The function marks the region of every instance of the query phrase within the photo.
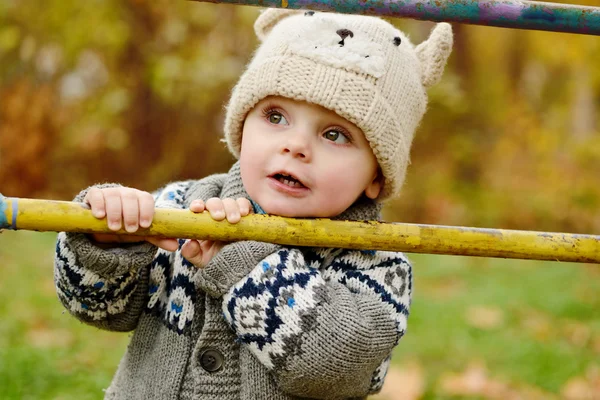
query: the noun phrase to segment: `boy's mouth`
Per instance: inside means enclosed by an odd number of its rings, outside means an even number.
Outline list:
[[[278,181],[287,186],[294,188],[306,188],[306,187],[300,180],[293,176],[286,173],[278,173],[271,175],[271,179],[272,178]]]

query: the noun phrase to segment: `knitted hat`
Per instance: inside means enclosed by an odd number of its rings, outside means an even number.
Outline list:
[[[451,50],[452,42],[451,26],[445,22],[437,24],[428,40],[415,47],[410,42],[406,35],[387,22],[376,17],[280,9],[267,9],[257,19],[254,26],[256,34],[262,43],[232,92],[225,119],[225,139],[232,154],[239,158],[243,125],[247,114],[257,103],[267,96],[276,95],[317,104],[335,112],[361,129],[370,145],[385,178],[384,187],[378,199],[382,200],[398,193],[404,180],[414,133],[426,109],[427,101],[426,88],[436,83],[440,78]]]

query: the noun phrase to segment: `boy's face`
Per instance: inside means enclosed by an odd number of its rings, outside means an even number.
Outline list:
[[[372,199],[378,197],[381,187],[377,161],[361,130],[353,124],[333,112],[315,104],[278,97],[269,97],[259,102],[249,113],[244,123],[240,158],[241,174],[244,186],[249,195],[269,214],[292,217],[332,217],[340,214],[353,204],[363,192]]]

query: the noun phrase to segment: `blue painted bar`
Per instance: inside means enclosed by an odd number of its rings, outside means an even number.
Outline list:
[[[375,15],[389,17],[405,17],[421,20],[454,22],[519,29],[539,30],[596,35],[600,35],[600,7],[594,7],[544,2],[505,0],[387,0],[194,0],[206,2],[235,4],[275,8],[306,9],[354,14]]]
[[[6,229],[11,227],[11,223],[8,222],[5,211],[7,207],[7,202],[6,204],[5,198],[1,193],[0,195],[0,229]]]

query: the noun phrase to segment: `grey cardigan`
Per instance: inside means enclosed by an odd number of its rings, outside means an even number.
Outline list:
[[[316,248],[287,248],[269,243],[242,241],[228,244],[202,269],[198,269],[177,252],[167,252],[145,243],[104,250],[96,246],[83,234],[61,232],[58,236],[55,261],[55,280],[59,298],[69,312],[79,319],[98,328],[116,331],[134,331],[130,344],[105,395],[107,399],[285,400],[306,398],[333,399],[363,398],[381,388],[393,349],[405,332],[412,289],[412,268],[402,253]],[[187,208],[193,199],[248,197],[241,182],[238,163],[226,174],[213,175],[198,181],[175,182],[155,193],[156,207]],[[362,198],[338,219],[378,220],[380,206]],[[84,190],[75,200],[83,200]]]

